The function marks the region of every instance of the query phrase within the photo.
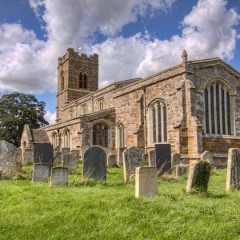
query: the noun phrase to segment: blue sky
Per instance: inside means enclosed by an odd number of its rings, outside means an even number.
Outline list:
[[[79,45],[87,55],[96,52],[100,55],[99,75],[101,87],[116,81],[137,77],[145,77],[177,64],[181,61],[181,50],[186,48],[190,60],[214,57],[220,57],[240,71],[239,43],[240,29],[240,0],[121,0],[40,0],[0,0],[0,95],[16,91],[34,94],[38,99],[46,102],[47,118],[51,123],[55,120],[56,89],[57,75],[56,77],[57,58],[65,53],[67,48],[72,47],[76,49]]]

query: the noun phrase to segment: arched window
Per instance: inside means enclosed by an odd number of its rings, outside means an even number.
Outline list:
[[[232,113],[231,104],[231,99],[230,88],[220,81],[215,80],[217,81],[212,82],[205,87],[204,92],[205,119],[205,133],[208,134],[232,135],[232,128],[231,111]]]
[[[69,129],[65,129],[63,134],[64,148],[70,148],[70,130]]]
[[[125,147],[125,137],[124,128],[123,124],[119,123],[117,126],[117,146],[120,147]]]
[[[99,123],[93,126],[93,145],[99,145],[104,147],[108,147],[108,131],[109,129],[107,125],[103,123]]]
[[[87,86],[87,74],[85,73],[80,72],[79,77],[79,88],[85,88],[86,90]]]
[[[149,134],[151,143],[162,143],[167,142],[167,114],[166,105],[163,101],[159,100],[158,100],[156,101],[155,101],[150,105],[148,110],[149,112],[149,128],[150,132]]]
[[[58,133],[54,132],[52,134],[52,143],[53,147],[56,147],[58,145],[57,138],[57,134]]]
[[[61,91],[64,90],[64,72],[62,71],[60,75],[61,87]]]

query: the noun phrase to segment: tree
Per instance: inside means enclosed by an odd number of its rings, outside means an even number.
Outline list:
[[[46,111],[44,110],[45,102],[41,101],[40,102],[32,95],[15,92],[10,94],[2,95],[0,99],[0,139],[7,141],[19,147],[20,145],[21,137],[23,130],[25,124],[29,124],[30,128],[39,128],[49,124],[44,118]]]

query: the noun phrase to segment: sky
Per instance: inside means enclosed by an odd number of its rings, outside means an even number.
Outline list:
[[[99,54],[99,82],[100,88],[117,81],[140,77],[145,77],[180,63],[182,50],[186,49],[189,60],[217,57],[232,65],[238,72],[240,69],[240,0],[0,0],[0,96],[16,91],[35,95],[37,99],[46,102],[46,112],[45,117],[50,123],[54,123],[55,117],[57,78],[57,59],[64,54],[69,47],[74,48],[77,52],[78,47],[82,47],[82,52],[89,55],[93,53]]]

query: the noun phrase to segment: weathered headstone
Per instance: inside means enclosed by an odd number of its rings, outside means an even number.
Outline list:
[[[142,156],[143,161],[144,165],[148,165],[148,153],[143,153]]]
[[[175,165],[175,173],[176,177],[178,177],[185,176],[187,173],[187,171],[189,167],[188,165]]]
[[[116,166],[116,162],[117,164],[116,159],[116,155],[108,155],[107,158],[107,167],[112,167]]]
[[[138,167],[136,168],[135,179],[135,197],[138,198],[140,197],[147,198],[153,197],[157,195],[157,168],[155,167]]]
[[[44,163],[35,163],[33,169],[32,182],[48,182],[49,174],[49,165]]]
[[[191,192],[192,189],[194,189],[197,191],[202,192],[206,192],[208,187],[209,178],[210,176],[211,166],[209,162],[205,161],[198,161],[198,162],[191,165],[190,164],[188,179],[187,183],[186,192]]]
[[[70,148],[61,148],[61,150],[62,154],[66,154],[70,153]]]
[[[152,150],[148,152],[148,165],[151,167],[156,167],[156,161],[155,150]]]
[[[135,175],[135,171],[136,167],[140,167],[144,165],[142,158],[142,151],[139,149],[135,147],[128,147],[123,153],[123,162],[124,174],[124,178],[125,182],[127,182]]]
[[[77,168],[77,163],[79,159],[79,152],[73,151],[71,151],[71,152],[67,154],[63,154],[62,157],[62,161],[63,167],[67,168],[69,173],[71,173],[71,174],[76,172]]]
[[[48,143],[33,143],[34,162],[35,163],[42,163],[49,164],[51,167],[53,163],[53,148],[52,144]]]
[[[55,165],[62,162],[62,152],[58,150],[55,150],[53,153],[53,161],[54,165]]]
[[[155,155],[157,168],[159,172],[157,173],[160,175],[171,170],[171,145],[169,144],[155,144]]]
[[[120,167],[123,163],[123,153],[126,148],[124,147],[119,147],[117,150],[117,163]]]
[[[213,165],[213,158],[210,152],[208,151],[204,151],[201,156],[201,160],[209,162],[211,165],[212,167]]]
[[[50,181],[50,185],[53,186],[66,186],[68,183],[68,169],[63,167],[53,167],[51,170]]]
[[[181,162],[181,155],[179,153],[175,153],[172,155],[171,164],[172,169],[174,166],[175,166],[180,164]]]
[[[88,180],[86,179],[92,178],[96,180],[106,180],[106,173],[107,161],[107,157],[106,153],[101,147],[97,146],[92,146],[94,147],[91,147],[85,152],[83,160],[83,179]]]
[[[0,140],[0,178],[12,178],[16,176],[20,171],[21,167],[21,150],[14,146],[14,145],[3,140]]]
[[[33,149],[31,148],[25,148],[23,153],[22,154],[22,164],[25,165],[32,164],[33,162],[33,157],[34,159],[33,154]]]
[[[240,189],[240,150],[237,148],[230,148],[228,151],[228,156],[227,171],[226,190],[229,191],[232,189]]]

